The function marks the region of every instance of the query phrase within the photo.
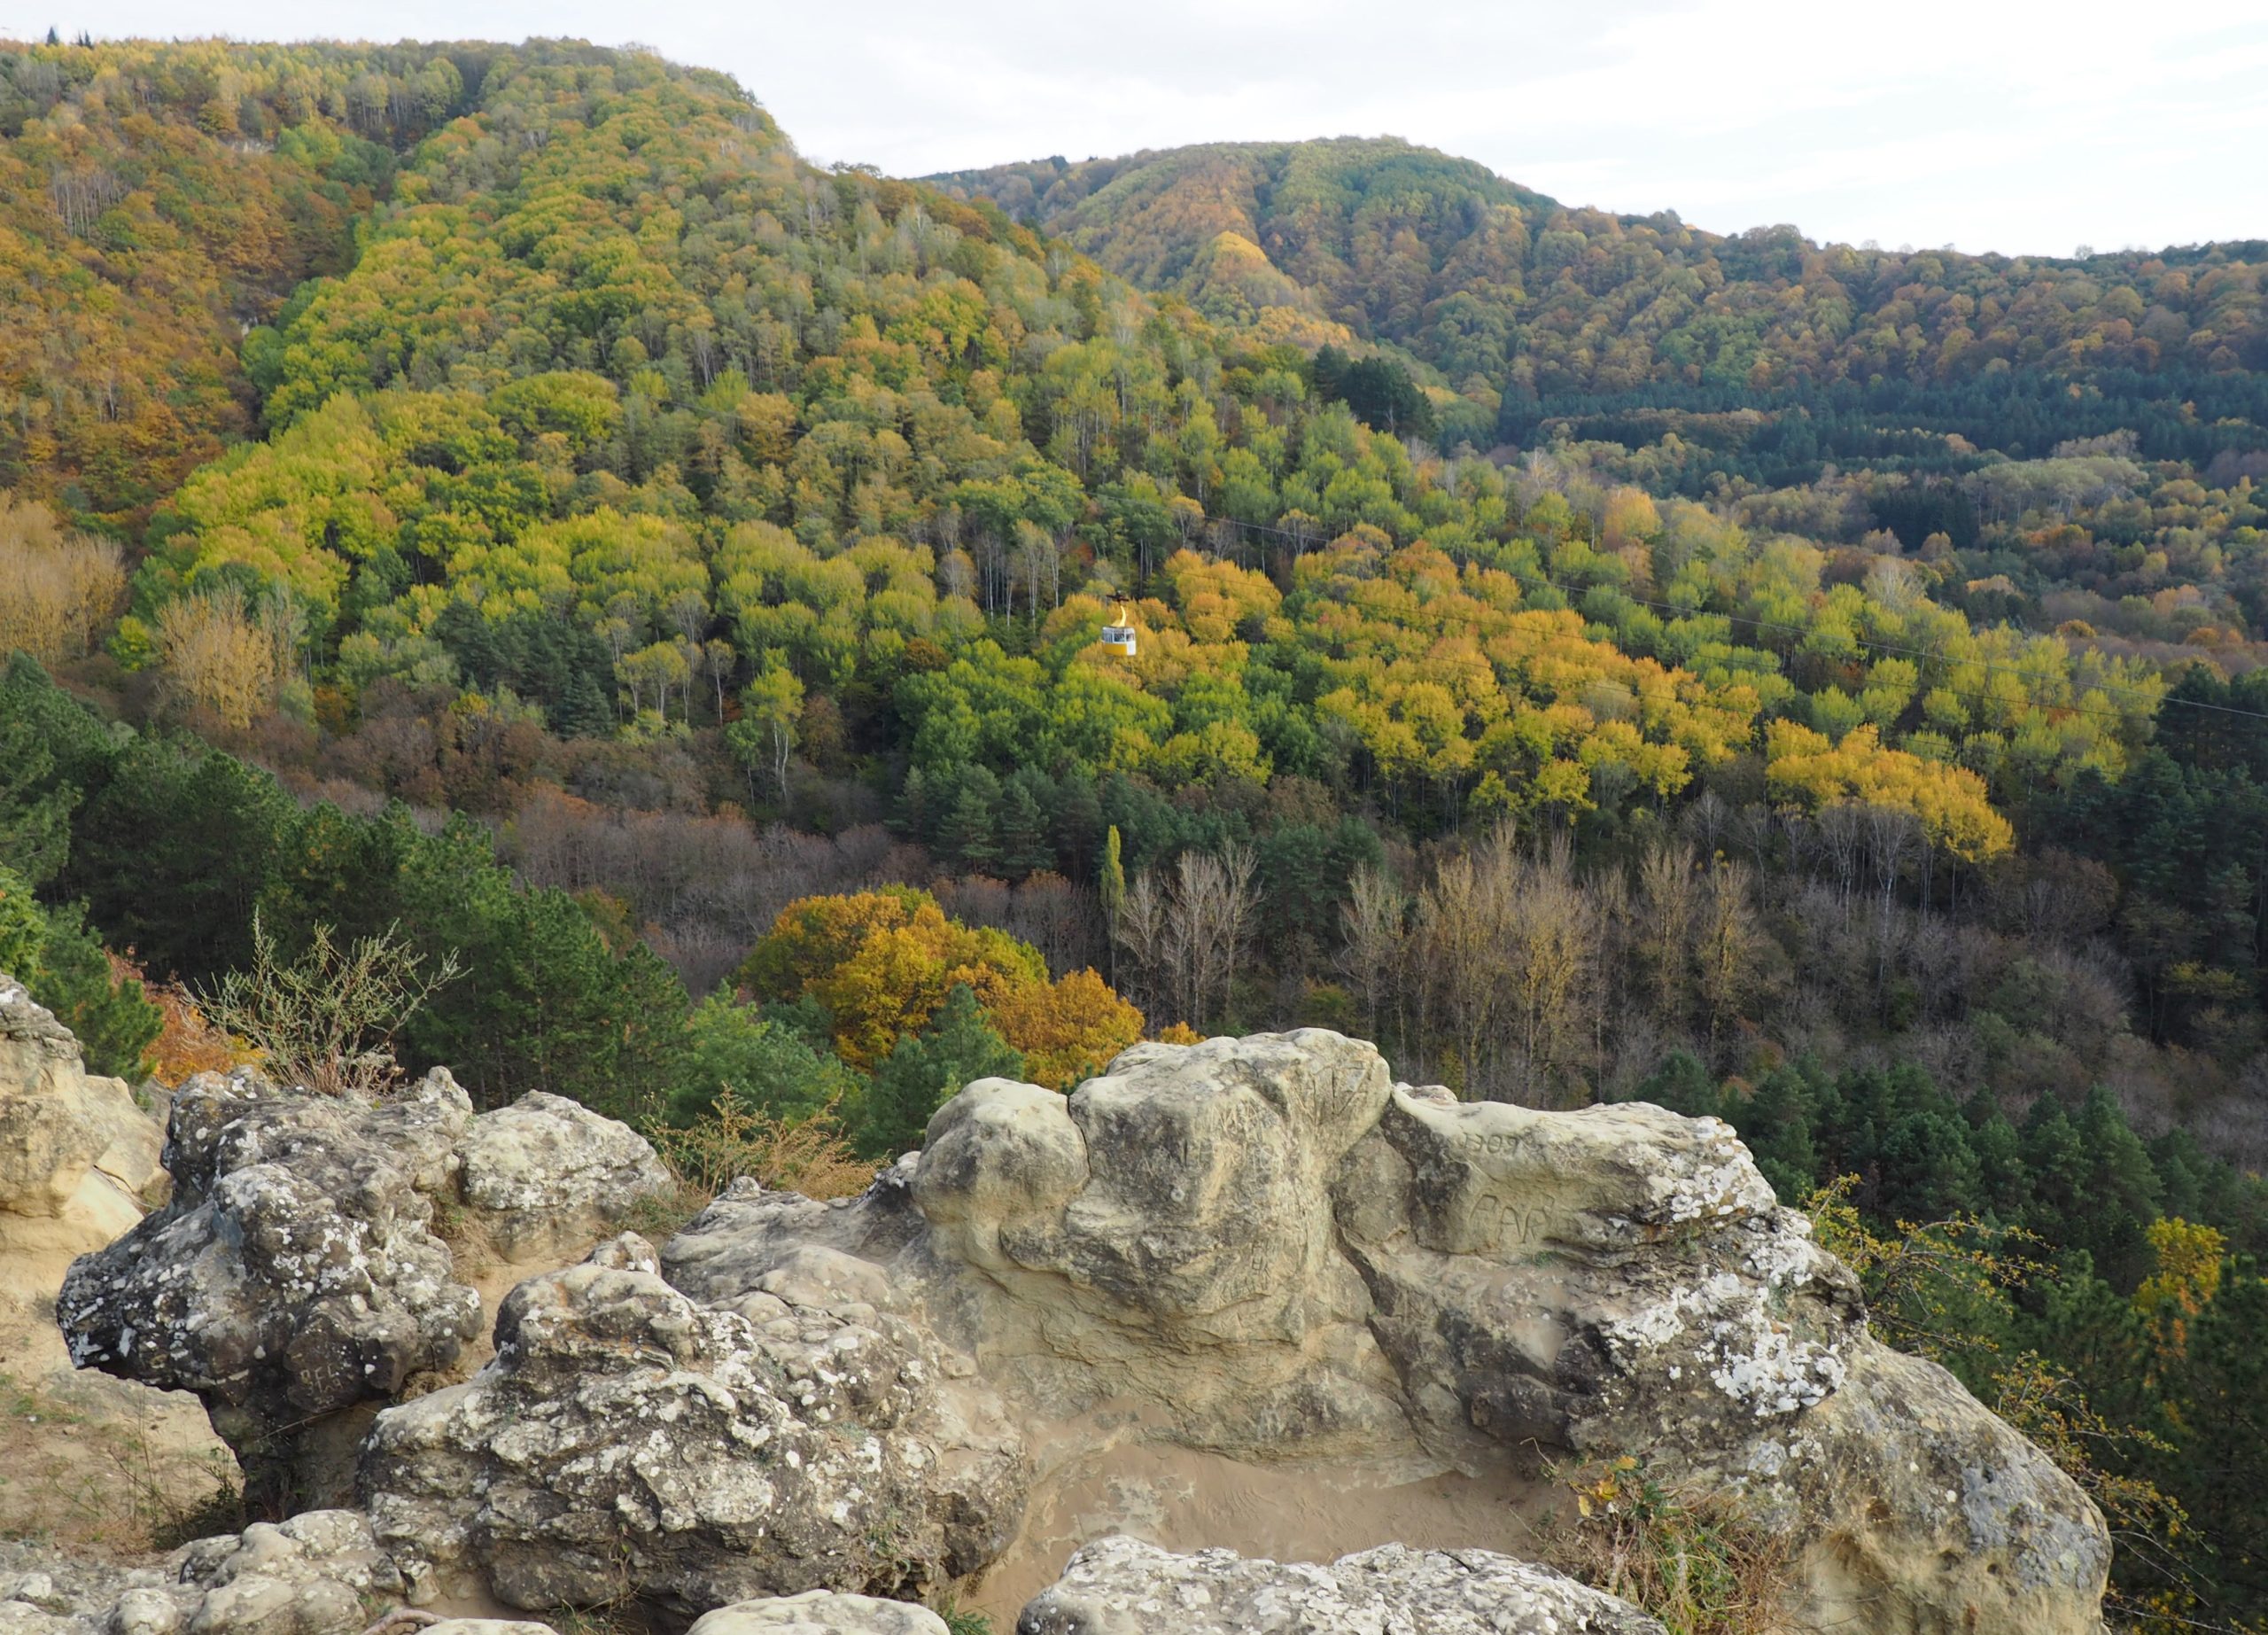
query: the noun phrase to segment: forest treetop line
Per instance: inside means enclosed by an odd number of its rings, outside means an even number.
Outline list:
[[[130,564],[12,514],[35,572],[14,637],[51,664],[103,650],[163,710],[235,733],[285,718],[340,740],[394,692],[454,687],[499,744],[518,730],[659,745],[703,728],[729,738],[752,803],[788,802],[795,749],[881,791],[909,833],[981,869],[1000,843],[967,829],[991,778],[1130,775],[1185,798],[1227,779],[1307,778],[1423,836],[1516,814],[1611,831],[1752,759],[1779,802],[1893,801],[1951,863],[1979,864],[2013,842],[2005,810],[2087,771],[2115,781],[2148,743],[2170,658],[2245,668],[2268,608],[2251,481],[2258,422],[2180,405],[2175,431],[2216,445],[2206,468],[2145,447],[2158,422],[2092,432],[2138,365],[2159,371],[2148,408],[2195,382],[2139,342],[2097,369],[2140,279],[2210,323],[2185,331],[2249,346],[2249,264],[2216,249],[2188,271],[2137,262],[2116,286],[2064,264],[1860,258],[1562,209],[1467,165],[1386,141],[1200,149],[1059,174],[1042,201],[1082,233],[1119,222],[1170,262],[1192,190],[1241,175],[1253,229],[1318,283],[1455,284],[1441,300],[1357,315],[1311,349],[1266,317],[1135,289],[1002,213],[852,169],[815,172],[738,87],[646,56],[544,43],[524,47],[38,47],[0,55],[7,160],[48,175],[44,199],[19,191],[24,299],[89,324],[25,359],[0,435],[0,471],[74,519],[125,535]],[[1556,420],[1517,469],[1472,448],[1542,400],[1515,370],[1458,394],[1408,346],[1365,344],[1355,327],[1433,333],[1478,299],[1518,360],[1604,389],[1643,364],[1658,400]],[[1892,376],[1852,371],[1926,275],[1923,304],[1986,326]],[[1943,403],[1975,388],[2022,445],[2067,432],[2035,457],[1896,421],[1898,387]],[[1135,664],[1102,663],[1091,636],[1112,593],[1135,594],[1152,635]],[[150,315],[187,323],[181,366],[124,375],[112,352]],[[207,267],[216,224],[240,258],[229,280],[168,288],[157,270]],[[1756,382],[1677,358],[1738,340]],[[1751,322],[1760,290],[1839,328]],[[2202,362],[2237,401],[2256,380],[2216,344]],[[1584,341],[1619,305],[1637,311],[1607,357]],[[207,221],[219,197],[276,216]],[[1850,467],[1821,449],[1897,443]]]

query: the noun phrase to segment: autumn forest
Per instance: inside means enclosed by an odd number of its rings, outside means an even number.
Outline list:
[[[696,1165],[720,1138],[861,1176],[911,1145],[952,1089],[991,1072],[1067,1089],[1135,1039],[1321,1025],[1378,1039],[1404,1079],[1542,1107],[1640,1098],[1733,1123],[1783,1197],[1839,1224],[1878,1313],[2081,1473],[2120,1537],[2119,1605],[2139,1628],[2268,1629],[2268,240],[2047,259],[1852,246],[1565,205],[1442,153],[1386,138],[1204,146],[907,179],[806,162],[753,95],[724,75],[586,44],[279,45],[0,44],[0,962],[74,1028],[101,1071],[168,1076],[234,1059],[211,1001],[243,974],[382,946],[426,976],[386,1043],[406,1071],[445,1062],[486,1106],[546,1087],[641,1125]]]

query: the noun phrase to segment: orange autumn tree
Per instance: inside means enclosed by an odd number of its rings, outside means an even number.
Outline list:
[[[991,1008],[990,1016],[1005,1038],[1024,1054],[1027,1073],[1033,1081],[1063,1090],[1101,1071],[1113,1056],[1142,1037],[1143,1013],[1118,995],[1091,968],[1069,973],[1054,984],[1035,984],[1014,989]]]
[[[804,897],[787,906],[742,968],[739,982],[765,1000],[812,1000],[827,1012],[836,1051],[852,1067],[870,1072],[902,1038],[921,1031],[955,985],[966,984],[1004,1038],[1023,1053],[1032,1078],[1060,1088],[1141,1038],[1143,1016],[1089,969],[1052,982],[1037,949],[998,929],[967,926],[948,917],[928,892],[892,885],[860,893]]]

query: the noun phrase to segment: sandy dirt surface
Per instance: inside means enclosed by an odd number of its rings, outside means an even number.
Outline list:
[[[1105,1408],[1073,1422],[1033,1432],[1033,1444],[1042,1471],[1019,1539],[965,1600],[970,1608],[990,1615],[997,1630],[1011,1631],[1024,1603],[1056,1580],[1069,1555],[1083,1544],[1115,1532],[1180,1551],[1220,1546],[1280,1561],[1328,1561],[1353,1551],[1396,1541],[1419,1548],[1480,1547],[1517,1554],[1558,1497],[1550,1487],[1510,1476],[1483,1482],[1451,1471],[1255,1465],[1147,1441],[1143,1414]]]
[[[43,1542],[66,1551],[137,1554],[209,1518],[216,1529],[232,1519],[221,1499],[237,1480],[236,1460],[213,1431],[198,1398],[73,1368],[52,1313],[53,1292],[0,1292],[0,1538]]]

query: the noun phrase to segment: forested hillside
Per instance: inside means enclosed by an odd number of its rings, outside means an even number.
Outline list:
[[[2259,282],[2268,241],[2056,260],[1815,245],[1785,225],[1724,237],[1689,228],[1673,213],[1643,218],[1566,206],[1498,178],[1478,165],[1389,138],[1206,145],[1071,164],[1057,159],[929,178],[954,195],[990,199],[1016,218],[1064,238],[1145,287],[1174,289],[1218,321],[1397,344],[1438,375],[1456,428],[1526,429],[1557,406],[1594,399],[1724,410],[1774,392],[1790,404],[1961,420],[1988,431],[1977,443],[2037,457],[2054,440],[2124,427],[2143,432],[2153,454],[2179,452],[2202,463],[2213,450],[2256,446],[2241,428],[2211,429],[2232,413],[2258,428],[2262,400],[2253,372],[2268,367],[2268,325]],[[2068,406],[2025,389],[2024,376],[2078,371],[2093,389]],[[2174,407],[2199,380],[2216,387],[2217,412],[2187,416]]]
[[[130,45],[0,52],[0,281],[9,291],[8,323],[0,334],[0,487],[58,504],[73,519],[132,530],[189,470],[255,430],[258,404],[238,354],[245,329],[269,319],[303,279],[347,265],[357,221],[390,186],[394,152],[462,111],[483,69],[480,50]]]
[[[1208,148],[911,183],[811,165],[741,87],[637,51],[524,47],[0,46],[0,947],[115,1070],[180,1062],[187,1001],[242,971],[355,938],[462,968],[391,1039],[406,1066],[447,1061],[486,1105],[540,1084],[690,1140],[726,1125],[886,1157],[967,1077],[1006,1071],[1065,1086],[1139,1035],[1324,1024],[1379,1039],[1403,1076],[1540,1104],[1643,1095],[1733,1119],[1791,1202],[1842,1176],[1870,1229],[1962,1216],[2028,1283],[1892,1292],[1958,1303],[1972,1344],[1946,1353],[1989,1398],[2009,1355],[2047,1355],[2072,1424],[2136,1538],[2122,1582],[2171,1616],[2268,1616],[2238,1317],[2258,1307],[2268,1082],[2268,451],[2257,245],[2054,261],[1854,250],[1567,208],[1444,157],[1386,141]],[[1115,597],[1139,628],[1130,658],[1097,641]]]

